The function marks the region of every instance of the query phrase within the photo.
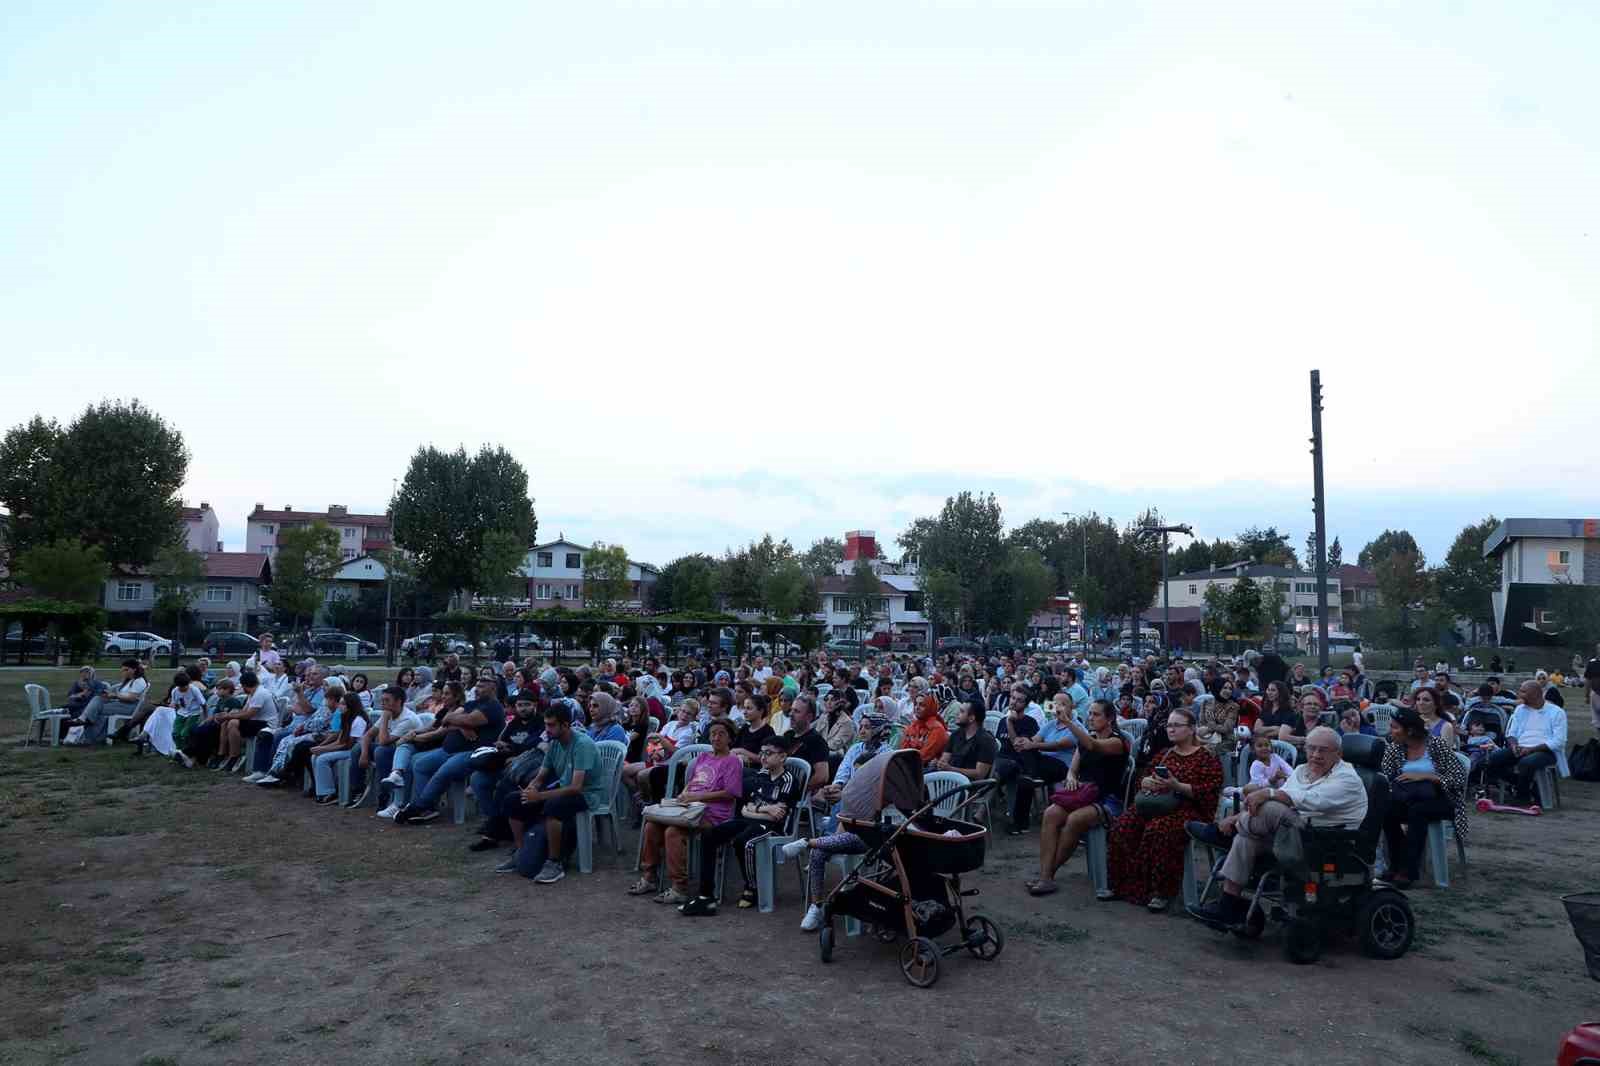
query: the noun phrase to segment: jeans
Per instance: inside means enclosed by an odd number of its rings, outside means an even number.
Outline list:
[[[550,858],[545,823],[546,817],[561,821],[562,829],[563,853],[557,861],[563,861],[576,847],[576,817],[588,807],[581,793],[542,801],[521,804],[519,820],[527,820],[522,846],[515,856],[517,871],[530,879],[537,875],[545,862]]]
[[[1519,756],[1507,747],[1491,752],[1485,761],[1485,777],[1489,780],[1504,780],[1513,782],[1518,798],[1525,799],[1532,795],[1534,778],[1541,769],[1556,766],[1556,758],[1551,751],[1539,751]],[[1544,803],[1550,802],[1551,797],[1538,797]]]
[[[85,707],[81,716],[85,722],[83,737],[84,742],[88,744],[99,744],[105,739],[106,719],[111,714],[131,715],[137,703],[120,701],[109,694],[103,693],[92,698]]]
[[[497,783],[500,775],[495,772],[475,770],[470,771],[469,785],[480,813],[487,816],[496,812],[498,808],[495,802]]]
[[[1011,813],[1012,828],[1026,828],[1030,817],[1034,790],[1027,782],[1016,780],[1019,775],[1040,779],[1048,785],[1064,780],[1068,771],[1067,764],[1049,754],[1030,750],[997,759],[993,774],[1003,785],[1015,781],[1015,790]]]
[[[354,753],[354,749],[342,750],[322,753],[313,757],[312,765],[316,796],[321,797],[332,795],[337,791],[337,780],[338,764],[351,759]],[[355,784],[352,778],[352,789]]]
[[[471,752],[450,753],[436,749],[419,754],[412,763],[413,788],[411,805],[429,810],[433,809],[454,783],[467,777],[470,772]]]

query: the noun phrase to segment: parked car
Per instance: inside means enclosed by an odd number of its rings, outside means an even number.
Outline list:
[[[44,654],[49,651],[50,638],[43,632],[35,632],[28,638],[26,650],[29,655]],[[8,651],[14,651],[22,640],[20,622],[13,622],[5,629],[4,640]]]
[[[252,654],[259,649],[259,640],[247,633],[228,631],[214,631],[206,634],[201,646],[207,656],[216,657],[223,655],[242,654],[247,655]]]
[[[982,644],[984,651],[989,654],[1011,655],[1015,653],[1016,646],[1010,637],[1002,635],[992,635],[983,639]]]
[[[400,645],[401,654],[425,657],[452,652],[459,655],[472,653],[472,646],[463,633],[425,633],[403,640]]]
[[[979,644],[967,638],[956,636],[949,636],[935,640],[935,651],[939,654],[953,653],[958,654],[979,654],[982,650]]]
[[[171,655],[172,643],[170,639],[152,633],[140,631],[107,631],[104,635],[103,651],[109,655],[131,654],[136,655],[152,654],[161,655]]]
[[[844,638],[837,638],[828,641],[825,649],[832,655],[861,659],[864,654],[864,646],[862,641]]]
[[[345,654],[348,644],[355,643],[358,647],[357,655],[376,655],[380,650],[377,644],[346,633],[334,631],[326,631],[312,635],[310,643],[313,654],[332,655],[336,656]]]

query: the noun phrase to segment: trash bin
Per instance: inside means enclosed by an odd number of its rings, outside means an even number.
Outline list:
[[[1600,981],[1600,892],[1582,892],[1561,897],[1574,932],[1584,950],[1589,976]]]
[[[360,646],[358,642],[352,641],[348,641],[344,643],[345,653],[345,658],[353,661],[359,658],[360,652]]]

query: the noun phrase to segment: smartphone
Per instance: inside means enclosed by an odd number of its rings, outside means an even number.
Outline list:
[[[1170,770],[1166,765],[1161,765],[1154,768],[1154,772],[1156,776],[1165,779],[1169,778],[1172,775]]]

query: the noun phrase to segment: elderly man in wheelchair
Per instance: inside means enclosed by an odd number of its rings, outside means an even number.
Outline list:
[[[1395,959],[1409,947],[1415,925],[1407,901],[1396,889],[1372,882],[1375,853],[1388,801],[1387,779],[1380,773],[1384,742],[1378,738],[1353,734],[1341,738],[1332,728],[1317,727],[1305,737],[1305,760],[1280,788],[1255,791],[1246,796],[1244,809],[1214,825],[1190,822],[1189,835],[1209,848],[1226,848],[1228,854],[1216,866],[1199,905],[1189,907],[1191,915],[1214,928],[1252,937],[1259,935],[1268,917],[1284,919],[1288,926],[1287,947],[1291,960],[1313,962],[1320,954],[1325,934],[1337,924],[1353,930],[1369,954]],[[1215,902],[1205,903],[1211,885],[1220,877],[1223,889]]]

